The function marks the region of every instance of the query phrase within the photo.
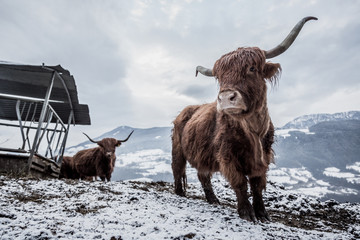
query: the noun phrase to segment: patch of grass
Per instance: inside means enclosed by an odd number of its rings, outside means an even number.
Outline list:
[[[41,195],[37,193],[32,193],[29,195],[27,195],[23,193],[15,193],[13,196],[13,198],[21,202],[26,203],[31,202],[40,203],[38,204],[44,203],[43,195]]]
[[[89,208],[87,207],[83,204],[82,204],[76,208],[75,211],[82,214],[83,215],[89,214],[90,213],[94,213],[98,212],[98,210],[105,208],[107,207],[105,206],[96,206],[92,208]]]
[[[106,193],[110,193],[116,195],[121,195],[124,193],[117,191],[115,191],[108,187],[104,186],[100,185],[102,186],[98,186],[98,188],[101,192]]]
[[[192,239],[195,238],[196,234],[194,233],[190,233],[177,237],[175,237],[174,240]]]

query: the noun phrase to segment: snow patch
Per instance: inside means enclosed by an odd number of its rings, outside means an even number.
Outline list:
[[[348,172],[341,172],[340,169],[333,167],[328,167],[330,168],[326,168],[323,173],[326,176],[340,178],[354,178],[355,176],[355,174]]]
[[[347,164],[346,169],[357,171],[359,174],[360,172],[360,162],[357,162],[352,165],[348,165]]]
[[[132,153],[122,154],[118,156],[115,165],[117,167],[122,167],[136,165],[136,168],[142,171],[145,170],[145,173],[142,173],[144,177],[155,174],[162,173],[171,172],[171,166],[170,162],[171,157],[170,153],[164,151],[160,149],[151,149],[149,150],[145,150],[139,151]]]
[[[308,128],[301,129],[291,128],[289,129],[277,129],[275,132],[276,135],[280,137],[286,138],[291,136],[290,132],[293,131],[303,132],[303,133],[311,135],[315,134],[314,132],[310,132]]]

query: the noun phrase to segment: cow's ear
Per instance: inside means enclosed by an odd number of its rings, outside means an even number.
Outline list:
[[[121,142],[119,141],[118,140],[115,146],[118,147],[121,145]]]
[[[281,67],[279,63],[274,63],[266,62],[264,67],[263,70],[263,77],[271,82],[276,81],[281,73]]]

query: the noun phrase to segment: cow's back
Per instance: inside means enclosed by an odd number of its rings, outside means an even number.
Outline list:
[[[216,127],[216,102],[213,103],[186,107],[174,121],[173,142],[181,145],[181,149],[184,157],[192,166],[202,172],[211,172],[218,171],[218,165],[215,160],[213,151],[214,151],[213,143]]]
[[[100,151],[97,147],[95,148],[82,150],[77,153],[73,156],[74,164],[76,170],[80,175],[80,177],[89,176],[96,176],[96,167],[97,163],[95,162],[99,161],[98,156],[98,152]]]
[[[79,176],[77,172],[74,167],[74,162],[72,157],[68,156],[63,156],[62,164],[61,165],[59,178],[77,179],[79,178]]]

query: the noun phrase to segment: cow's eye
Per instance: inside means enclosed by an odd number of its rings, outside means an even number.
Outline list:
[[[249,69],[251,72],[255,72],[256,70],[257,69],[253,66],[252,65]]]

